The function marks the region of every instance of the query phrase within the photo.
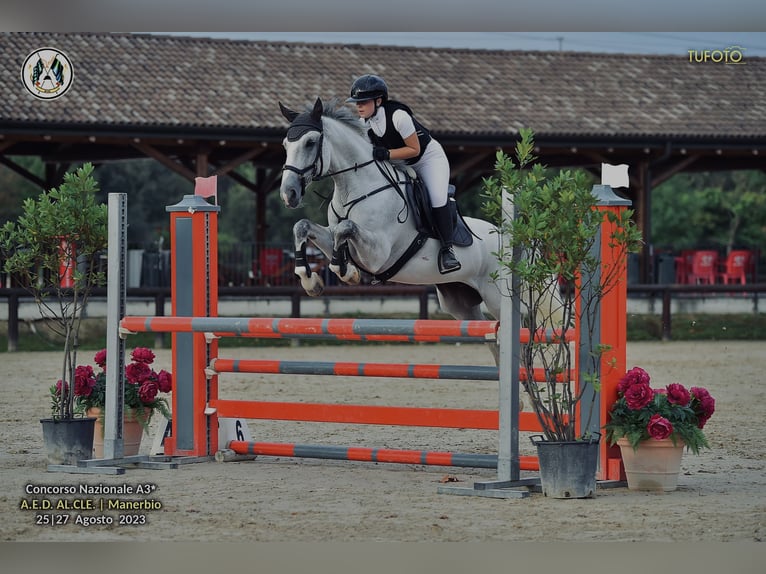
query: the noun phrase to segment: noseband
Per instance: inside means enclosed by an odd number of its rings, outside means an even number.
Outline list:
[[[301,183],[301,196],[305,195],[306,181],[305,175],[310,171],[309,182],[320,179],[323,168],[322,148],[324,135],[322,129],[321,120],[317,121],[313,120],[309,114],[300,114],[290,126],[287,133],[287,141],[296,141],[311,131],[318,131],[320,135],[318,142],[316,154],[313,161],[303,169],[301,169],[286,163],[282,169],[294,172],[298,175]]]

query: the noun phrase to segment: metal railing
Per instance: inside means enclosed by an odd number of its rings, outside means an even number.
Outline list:
[[[758,312],[759,294],[766,292],[766,283],[746,284],[683,285],[677,284],[637,284],[627,285],[628,296],[641,296],[662,299],[661,319],[663,340],[670,340],[672,336],[671,305],[674,296],[708,296],[722,294],[752,294],[753,312]],[[419,299],[419,319],[429,319],[429,298],[435,296],[435,288],[431,286],[392,285],[328,286],[322,296],[328,298],[354,298],[411,297]],[[219,298],[262,299],[288,298],[291,302],[291,317],[302,317],[301,302],[309,297],[301,287],[293,284],[292,286],[223,286],[219,287]],[[0,298],[6,299],[8,308],[8,352],[16,351],[18,347],[19,327],[19,307],[22,300],[33,300],[29,292],[21,288],[0,288]],[[170,287],[140,287],[127,289],[128,300],[153,298],[155,303],[155,316],[163,316],[166,302],[170,297]],[[106,289],[98,288],[93,291],[92,298],[106,297]]]
[[[672,320],[671,311],[672,295],[688,295],[707,296],[719,294],[752,294],[753,308],[754,313],[758,311],[758,302],[760,293],[766,292],[766,283],[752,283],[748,284],[701,284],[697,285],[685,284],[638,284],[628,285],[627,290],[628,295],[647,295],[651,297],[661,297],[662,301],[661,319],[663,340],[670,340],[672,336]]]
[[[396,297],[417,299],[419,303],[418,318],[429,319],[429,299],[435,296],[435,289],[431,286],[397,285],[377,285],[375,286],[328,286],[321,298],[379,298]],[[301,302],[307,299],[316,301],[317,297],[311,297],[299,286],[271,286],[238,287],[222,286],[218,289],[219,299],[229,298],[246,300],[261,299],[288,299],[291,303],[291,317],[302,317]],[[0,298],[6,299],[8,308],[8,351],[13,352],[18,349],[19,327],[19,309],[22,302],[34,302],[33,298],[26,289],[17,288],[0,288]],[[166,302],[170,300],[171,292],[169,287],[139,287],[125,289],[129,304],[131,299],[136,300],[154,299],[154,316],[164,316]],[[98,298],[106,298],[106,288],[97,288],[92,291],[91,301]]]

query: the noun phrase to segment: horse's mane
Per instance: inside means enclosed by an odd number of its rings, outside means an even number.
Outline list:
[[[338,121],[351,129],[361,136],[366,137],[366,132],[364,124],[353,110],[346,106],[337,98],[333,98],[328,101],[323,103],[323,117],[328,117]],[[314,105],[307,105],[307,111],[311,111]]]

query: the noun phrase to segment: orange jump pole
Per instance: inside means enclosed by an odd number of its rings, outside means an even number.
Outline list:
[[[431,451],[383,449],[364,447],[316,445],[289,443],[271,443],[231,441],[228,448],[238,454],[266,456],[296,457],[371,462],[485,468],[497,468],[497,455],[489,455]],[[521,457],[521,470],[539,470],[536,457]]]
[[[177,204],[165,208],[170,214],[172,313],[174,317],[216,317],[218,310],[217,218],[220,207],[209,203],[197,195],[187,195]],[[217,397],[217,377],[206,378],[205,370],[211,359],[217,356],[217,341],[207,342],[203,332],[172,332],[172,364],[174,376],[174,390],[172,398],[172,436],[165,440],[165,455],[209,456],[218,450],[217,414],[206,415],[206,406]]]

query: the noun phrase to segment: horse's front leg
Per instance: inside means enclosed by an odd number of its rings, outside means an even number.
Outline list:
[[[295,224],[293,228],[295,252],[295,273],[299,278],[302,286],[309,296],[320,296],[324,290],[324,282],[318,273],[313,272],[309,264],[306,254],[307,244],[309,240],[318,248],[329,257],[333,249],[333,236],[329,229],[319,225],[307,219],[302,219]]]
[[[331,261],[330,269],[343,281],[350,284],[358,284],[361,280],[361,271],[349,258],[349,248],[353,247],[356,262],[371,273],[375,273],[381,270],[381,265],[385,262],[386,256],[381,256],[391,249],[385,237],[375,237],[361,229],[354,221],[344,220],[333,229],[333,255]]]

